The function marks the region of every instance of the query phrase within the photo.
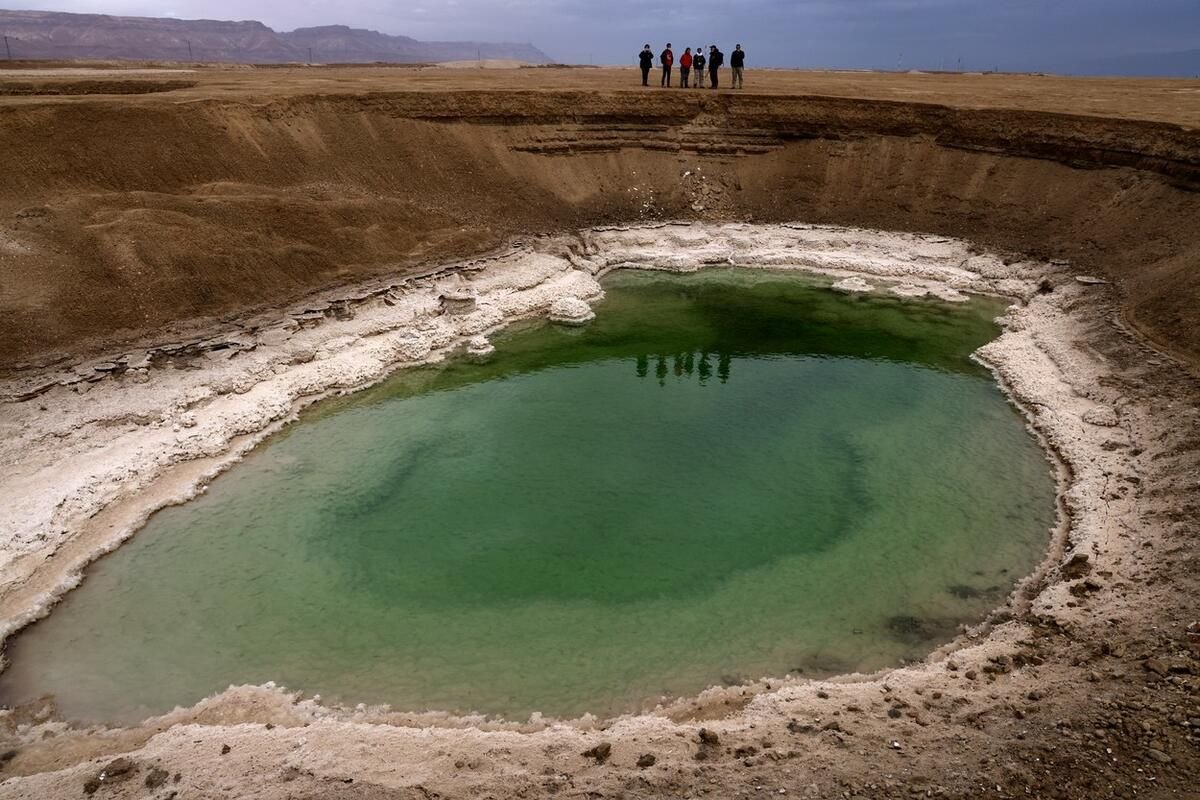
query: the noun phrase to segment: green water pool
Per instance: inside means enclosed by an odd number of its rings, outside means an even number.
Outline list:
[[[88,569],[85,580],[53,613],[9,642],[0,700],[12,704],[51,694],[68,719],[127,722],[199,700],[228,686],[273,681],[332,701],[525,717],[535,711],[557,716],[630,712],[713,685],[765,676],[872,670],[919,657],[995,606],[1042,556],[1055,510],[1051,466],[993,380],[968,355],[994,336],[1001,302],[979,297],[964,305],[839,295],[815,279],[770,272],[713,270],[687,275],[627,271],[608,277],[596,321],[582,330],[524,323],[495,338],[498,354],[486,365],[459,361],[401,372],[373,390],[318,405],[184,506],[162,510],[132,540]]]

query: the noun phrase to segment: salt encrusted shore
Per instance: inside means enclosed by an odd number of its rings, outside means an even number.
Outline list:
[[[378,383],[395,369],[466,353],[486,356],[488,335],[517,319],[556,316],[566,323],[587,321],[582,304],[603,297],[599,277],[617,268],[689,271],[716,265],[826,274],[838,290],[960,300],[969,292],[1012,297],[1001,336],[977,353],[1028,419],[1060,470],[1061,526],[1047,536],[1047,559],[985,623],[943,647],[923,663],[873,676],[846,676],[825,681],[765,679],[751,686],[713,689],[649,714],[608,721],[508,721],[397,713],[384,708],[329,708],[270,687],[241,687],[126,731],[71,729],[51,716],[9,718],[32,777],[0,785],[0,797],[50,797],[79,786],[99,768],[87,758],[128,752],[135,769],[166,768],[208,783],[235,782],[247,796],[274,797],[348,777],[380,787],[455,793],[553,791],[549,783],[612,789],[635,777],[662,791],[693,790],[714,778],[690,773],[701,753],[719,777],[722,748],[699,733],[742,745],[742,760],[783,752],[781,737],[807,736],[803,749],[773,760],[779,776],[787,765],[819,774],[811,759],[844,760],[846,746],[877,745],[887,756],[937,759],[941,731],[964,707],[983,715],[1079,677],[1052,666],[1036,645],[1044,628],[1078,632],[1095,626],[1098,605],[1111,617],[1153,616],[1151,600],[1108,599],[1105,586],[1138,584],[1146,546],[1169,535],[1153,503],[1171,503],[1172,477],[1149,468],[1168,446],[1154,404],[1172,396],[1147,390],[1154,373],[1174,366],[1114,324],[1106,309],[1107,287],[1074,280],[1066,266],[1005,259],[948,238],[804,225],[664,225],[596,229],[541,239],[419,279],[369,285],[312,299],[275,317],[259,316],[195,341],[150,342],[104,359],[0,383],[0,611],[4,636],[48,611],[89,561],[121,544],[157,507],[186,500],[312,401]],[[602,743],[612,743],[611,759],[579,754]],[[889,707],[881,720],[854,719],[883,702]],[[639,768],[633,761],[652,752],[658,766]],[[578,773],[580,785],[554,776]],[[225,743],[235,755],[215,757]]]

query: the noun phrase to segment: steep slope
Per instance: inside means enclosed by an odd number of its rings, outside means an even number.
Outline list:
[[[302,95],[170,102],[166,93],[144,99],[13,100],[0,119],[0,148],[23,169],[0,171],[0,368],[141,335],[170,336],[166,326],[280,304],[332,285],[425,268],[499,247],[512,237],[630,221],[688,219],[816,222],[953,235],[1009,252],[1072,261],[1075,271],[1109,277],[1124,291],[1126,317],[1159,343],[1199,360],[1200,250],[1200,141],[1194,131],[1170,124],[1023,111],[948,108],[940,105],[813,97],[617,92],[499,90]]]

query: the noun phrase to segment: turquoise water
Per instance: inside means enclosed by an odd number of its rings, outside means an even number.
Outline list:
[[[125,722],[195,701],[233,684],[275,682],[332,700],[523,717],[534,711],[560,716],[627,712],[717,683],[795,672],[810,675],[879,668],[919,657],[997,604],[1040,558],[1055,511],[1049,464],[989,376],[968,355],[995,335],[1000,302],[981,298],[964,305],[840,295],[810,278],[727,269],[688,275],[625,272],[609,277],[597,320],[583,330],[527,324],[496,338],[497,357],[482,366],[461,361],[403,372],[371,391],[320,405],[218,480],[196,501],[158,513],[129,543],[89,568],[86,579],[51,615],[10,642],[11,665],[0,677],[0,700],[13,704],[51,693],[69,718]]]

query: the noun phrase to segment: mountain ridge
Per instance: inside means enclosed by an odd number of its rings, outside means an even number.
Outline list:
[[[505,59],[548,64],[552,59],[530,43],[424,42],[414,38],[336,24],[277,31],[258,20],[184,20],[165,17],[141,17],[0,9],[0,34],[6,35],[8,49],[0,54],[15,59],[114,59],[251,63],[283,63],[315,61],[329,63],[422,63],[482,59]]]

